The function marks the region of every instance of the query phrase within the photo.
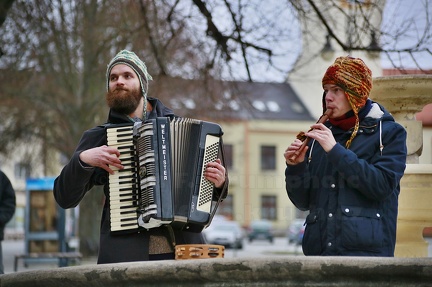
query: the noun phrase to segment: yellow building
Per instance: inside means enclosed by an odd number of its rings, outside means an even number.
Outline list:
[[[154,83],[162,83],[151,87],[152,95],[159,98],[168,106],[172,107],[177,114],[183,117],[197,118],[218,123],[222,126],[223,131],[224,155],[229,175],[229,196],[224,200],[219,209],[220,214],[237,221],[243,226],[248,227],[251,221],[262,219],[270,220],[276,233],[284,235],[288,226],[293,219],[301,215],[290,201],[286,193],[284,173],[285,169],[284,151],[295,138],[300,131],[307,131],[315,121],[289,84],[285,83],[218,82],[218,81],[205,82],[168,78],[154,80]]]
[[[232,202],[232,217],[247,227],[252,220],[265,219],[273,221],[273,227],[278,230],[284,230],[288,225],[298,214],[295,208],[288,198],[285,188],[285,162],[283,154],[288,145],[294,140],[297,133],[301,130],[308,130],[310,122],[274,120],[265,120],[261,119],[245,122],[221,123],[225,131],[224,140],[226,150],[230,150],[232,161],[229,170],[230,186],[229,190]],[[222,214],[229,215],[227,211],[222,209]]]

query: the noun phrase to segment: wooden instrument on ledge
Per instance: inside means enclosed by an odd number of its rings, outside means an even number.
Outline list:
[[[310,138],[306,136],[304,132],[300,132],[296,137],[298,139],[302,141],[303,142],[301,146],[294,154],[290,159],[291,161],[295,161],[299,155],[303,152],[304,148],[309,144],[310,140]],[[332,110],[331,109],[327,109],[324,113],[324,114],[320,116],[320,117],[316,123],[322,123],[326,122],[329,118],[332,112]],[[314,129],[310,129],[309,131],[310,131]]]
[[[181,245],[177,245],[175,248],[175,260],[191,259],[195,259],[218,258],[224,258],[224,245],[199,244],[185,244]]]

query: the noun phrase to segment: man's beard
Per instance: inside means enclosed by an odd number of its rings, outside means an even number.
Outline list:
[[[134,89],[130,90],[121,88],[117,88],[114,90],[108,91],[106,95],[106,100],[109,107],[116,112],[129,115],[135,111],[139,104],[142,97],[140,89]]]

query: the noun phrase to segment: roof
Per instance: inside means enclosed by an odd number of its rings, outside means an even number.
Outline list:
[[[425,126],[432,126],[432,103],[430,103],[423,107],[422,111],[416,114],[416,120],[421,121],[424,127]]]
[[[412,69],[383,69],[382,72],[383,76],[402,75],[423,74],[432,74],[432,70],[428,70]]]
[[[178,78],[164,77],[159,77],[152,82],[150,86],[150,96],[159,98],[163,103],[174,110],[176,114],[184,117],[205,118],[231,120],[247,120],[252,119],[273,120],[314,121],[309,111],[292,88],[289,83],[273,83],[251,82],[204,80],[190,80]]]

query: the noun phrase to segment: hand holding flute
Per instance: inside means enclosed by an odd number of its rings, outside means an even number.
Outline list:
[[[323,125],[328,119],[332,113],[332,109],[327,109],[325,112],[311,128],[307,133],[301,132],[297,135],[296,139],[287,149],[284,154],[287,163],[292,165],[297,164],[304,161],[305,154],[308,148],[308,144],[312,138],[313,139],[317,140],[323,147],[327,152],[336,144],[333,136],[328,128]],[[323,145],[324,141],[326,141],[326,146]]]

